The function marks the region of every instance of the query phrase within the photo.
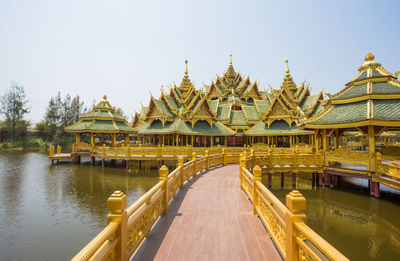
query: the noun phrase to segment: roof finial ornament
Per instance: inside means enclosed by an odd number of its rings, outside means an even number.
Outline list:
[[[185,76],[187,79],[188,75],[188,69],[187,68],[188,60],[185,60]]]
[[[375,56],[371,53],[368,53],[365,57],[365,61],[368,61],[366,62],[374,60]]]
[[[161,93],[162,95],[164,92],[164,86],[162,84],[160,89]]]
[[[288,59],[285,60],[286,66],[286,74],[289,74]]]
[[[104,100],[107,100],[107,96],[105,94],[103,97]]]
[[[232,65],[232,54],[230,54],[230,65]]]

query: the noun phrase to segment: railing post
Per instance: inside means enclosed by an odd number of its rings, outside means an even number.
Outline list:
[[[72,155],[75,151],[75,144],[73,142],[72,147]]]
[[[246,157],[244,152],[240,154],[240,165],[239,163],[240,169],[239,173],[240,177],[240,189],[243,190],[243,168],[246,168]]]
[[[164,182],[164,191],[163,202],[164,208],[163,215],[167,214],[168,210],[168,172],[168,167],[164,165],[159,169],[159,180],[163,182]]]
[[[253,213],[254,215],[258,215],[257,212],[258,200],[258,196],[257,187],[259,182],[261,182],[262,168],[261,170],[260,166],[256,165],[253,169],[253,177],[254,175],[253,182]]]
[[[127,151],[127,157],[130,157],[130,144],[128,144],[126,149]]]
[[[250,150],[251,164],[251,166],[252,170],[255,166],[254,163],[255,165],[254,150],[252,147]]]
[[[103,144],[102,153],[104,156],[106,153],[106,146],[107,145]]]
[[[306,222],[306,217],[305,213],[306,209],[306,200],[298,190],[294,190],[287,195],[286,196],[286,205],[288,209],[285,216],[286,222],[286,260],[289,261],[299,260],[298,245],[297,247],[296,238],[297,234],[295,226],[295,222]]]
[[[116,260],[128,260],[127,251],[127,242],[128,238],[127,223],[128,218],[125,209],[127,205],[127,197],[123,192],[119,191],[115,191],[107,201],[107,206],[110,213],[108,214],[107,219],[107,223],[115,222],[120,224],[116,234],[120,237],[116,246]]]
[[[228,164],[226,162],[226,157],[225,148],[222,148],[222,155],[223,163],[222,161],[223,165],[224,165]]]
[[[178,157],[178,167],[182,167],[180,169],[180,186],[178,187],[182,188],[183,187],[184,179],[184,160],[182,156]]]
[[[210,168],[209,163],[209,151],[207,150],[205,150],[206,165],[206,170],[208,170]]]
[[[94,151],[94,143],[91,143],[91,153],[95,152]]]
[[[195,177],[197,173],[196,168],[196,160],[197,160],[196,156],[196,152],[192,152],[193,169],[193,177]]]
[[[57,154],[61,154],[61,146],[59,145],[57,145]]]

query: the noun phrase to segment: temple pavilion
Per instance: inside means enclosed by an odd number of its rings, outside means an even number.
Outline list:
[[[323,109],[323,92],[312,95],[309,88],[304,82],[300,86],[296,85],[290,73],[287,59],[286,63],[286,73],[279,89],[271,89],[267,91],[260,90],[257,82],[251,82],[250,77],[244,77],[234,69],[231,58],[228,68],[222,77],[218,76],[214,81],[200,89],[196,89],[190,80],[187,68],[187,60],[184,76],[179,86],[171,85],[168,92],[162,89],[159,99],[151,96],[148,106],[142,106],[140,113],[136,113],[132,121],[132,126],[136,132],[138,143],[151,145],[194,146],[213,146],[218,144],[225,146],[237,146],[263,144],[265,145],[289,147],[295,144],[312,144],[314,140],[314,131],[298,129],[300,124]]]
[[[101,134],[106,134],[110,136],[110,145],[114,146],[116,145],[117,135],[123,135],[125,143],[128,144],[130,143],[130,134],[133,134],[135,131],[129,124],[124,117],[123,117],[116,112],[115,107],[111,106],[111,105],[104,94],[103,100],[96,105],[94,105],[91,111],[81,116],[81,118],[77,122],[70,126],[65,127],[65,132],[71,132],[76,134],[76,143],[78,146],[81,142],[82,135],[86,134],[90,135],[90,144],[95,144],[96,136],[99,136]]]
[[[330,150],[330,143],[334,149],[339,149],[339,138],[351,131],[361,133],[368,141],[368,152],[370,160],[369,170],[375,171],[376,154],[375,151],[376,138],[380,136],[385,137],[388,131],[400,130],[400,83],[397,79],[398,73],[394,75],[382,67],[380,63],[374,61],[374,55],[370,53],[365,57],[365,62],[359,67],[357,75],[348,83],[344,89],[327,100],[323,111],[305,121],[302,128],[306,130],[312,130],[316,132],[317,139],[316,148],[319,149],[319,139],[322,143],[322,149],[326,151]]]

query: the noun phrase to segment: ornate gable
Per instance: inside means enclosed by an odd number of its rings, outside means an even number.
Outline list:
[[[203,120],[207,121],[210,125],[211,128],[212,126],[216,116],[213,112],[209,103],[205,96],[200,101],[195,107],[188,118],[190,121],[193,127],[197,121],[202,120]]]
[[[166,121],[172,121],[171,117],[170,117],[164,109],[159,106],[153,97],[151,97],[151,98],[148,111],[146,115],[146,119],[149,123],[151,126],[152,121],[156,120],[160,120],[162,122],[163,126],[165,125]]]
[[[219,89],[213,84],[215,83],[212,83],[206,95],[206,96],[208,99],[219,98],[224,95],[219,91]]]

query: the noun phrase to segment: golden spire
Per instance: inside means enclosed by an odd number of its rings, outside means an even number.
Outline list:
[[[103,97],[104,100],[107,100],[107,96],[105,94]]]
[[[188,71],[187,66],[188,60],[185,60],[185,78],[188,78]]]
[[[236,75],[236,73],[233,67],[232,60],[232,54],[230,54],[230,63],[227,71],[226,76],[230,78],[234,78]]]
[[[368,53],[365,57],[365,61],[368,61],[366,62],[374,60],[375,56],[371,53]]]
[[[290,76],[290,73],[288,65],[288,59],[285,60],[286,66],[286,76]]]

